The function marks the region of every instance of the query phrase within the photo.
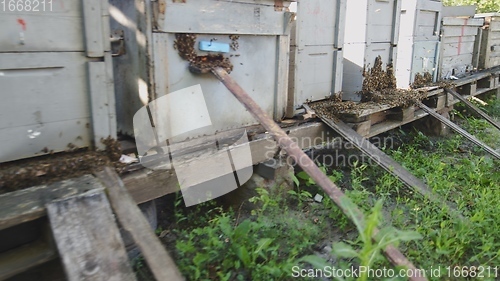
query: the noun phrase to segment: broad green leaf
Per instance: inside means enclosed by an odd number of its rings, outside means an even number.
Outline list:
[[[243,263],[244,266],[247,267],[250,265],[251,260],[247,249],[243,246],[238,246],[240,247],[235,247],[235,252],[238,257]]]
[[[293,173],[291,177],[294,183],[295,183],[297,187],[300,185],[299,179],[298,179]]]
[[[207,254],[197,253],[193,259],[193,263],[197,266],[199,266],[206,262],[209,258],[209,256]]]
[[[355,211],[358,207],[346,196],[341,198],[341,204],[342,208],[346,210],[348,214],[349,219],[354,223],[358,231],[361,236],[362,241],[366,241],[366,238],[364,233],[365,223],[364,219],[361,214]]]
[[[242,222],[234,229],[234,233],[232,235],[233,239],[236,240],[237,240],[245,236],[249,233],[251,226],[251,221],[247,219]]]
[[[333,244],[332,252],[336,255],[340,257],[349,258],[353,258],[358,257],[358,253],[353,249],[353,247],[347,244],[342,242],[338,242]]]
[[[401,241],[406,241],[419,240],[423,238],[423,236],[419,233],[415,231],[404,231],[398,230],[397,233],[397,238]]]
[[[302,171],[296,174],[298,178],[305,180],[311,179],[310,178],[310,176],[304,171]]]
[[[297,261],[300,262],[306,262],[310,264],[315,268],[320,269],[322,269],[326,267],[331,266],[325,259],[315,255],[309,255],[307,256],[302,257]]]
[[[258,254],[263,250],[267,249],[269,246],[273,241],[273,239],[269,238],[262,238],[264,239],[260,239],[257,244],[257,248],[255,249],[254,254]]]

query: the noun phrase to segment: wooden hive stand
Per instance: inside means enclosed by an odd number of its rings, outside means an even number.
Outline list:
[[[102,281],[114,280],[118,281],[137,280],[131,267],[115,217],[119,222],[121,227],[128,231],[139,248],[153,274],[157,280],[184,280],[175,264],[149,225],[136,203],[129,194],[117,174],[111,168],[106,168],[95,176],[87,175],[47,186],[40,186],[0,195],[0,230],[8,230],[36,220],[44,220],[50,226],[45,225],[41,235],[33,242],[0,253],[0,280],[5,280],[29,269],[60,257],[67,281],[83,280]]]

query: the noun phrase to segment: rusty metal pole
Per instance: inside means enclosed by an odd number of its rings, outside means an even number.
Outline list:
[[[352,206],[356,206],[318,167],[302,150],[280,127],[277,123],[266,114],[260,107],[239,85],[224,69],[217,67],[212,70],[214,74],[227,88],[245,107],[252,115],[274,138],[278,143],[288,154],[328,195],[351,221],[355,215],[358,219],[363,219],[364,215],[357,207],[353,210]],[[384,254],[389,261],[396,266],[404,266],[413,271],[415,277],[411,277],[410,280],[418,281],[427,280],[425,277],[421,277],[417,269],[398,249],[393,246],[387,246],[384,250]],[[374,235],[378,234],[378,229],[375,229]]]

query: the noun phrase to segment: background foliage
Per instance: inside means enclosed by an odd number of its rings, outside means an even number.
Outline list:
[[[446,6],[470,5],[476,5],[477,7],[477,13],[479,13],[500,12],[500,1],[496,0],[443,0],[443,4]]]

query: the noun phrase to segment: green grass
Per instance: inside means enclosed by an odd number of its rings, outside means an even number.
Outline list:
[[[406,244],[406,256],[422,269],[452,266],[489,266],[494,267],[500,265],[500,209],[497,205],[500,201],[500,162],[471,144],[458,135],[452,135],[445,138],[431,139],[419,132],[412,132],[399,148],[385,151],[391,156],[418,177],[424,180],[441,199],[452,203],[467,218],[463,221],[457,218],[450,218],[446,207],[437,206],[428,202],[420,196],[411,192],[401,193],[402,186],[392,175],[381,172],[376,167],[366,171],[365,177],[377,177],[376,185],[367,189],[374,189],[377,196],[385,198],[390,206],[391,213],[388,219],[396,227],[408,230],[414,230],[423,235],[424,239]],[[500,133],[484,120],[477,119],[464,114],[462,120],[457,120],[465,129],[490,146],[496,149],[500,148]],[[499,101],[493,101],[485,110],[494,117],[500,115]],[[496,280],[493,276],[486,276],[477,280]],[[433,278],[437,280],[446,280],[446,278]],[[461,280],[455,277],[447,280]]]
[[[251,212],[234,211],[222,207],[214,201],[189,208],[182,208],[180,196],[175,202],[172,218],[174,224],[168,227],[171,237],[164,241],[182,273],[189,280],[291,280],[292,266],[299,265],[305,268],[321,267],[327,265],[345,268],[352,266],[369,265],[374,268],[393,267],[381,256],[381,249],[386,245],[384,241],[389,241],[400,248],[409,260],[421,269],[441,268],[441,277],[428,277],[432,280],[468,280],[459,276],[446,277],[448,266],[451,274],[457,273],[461,276],[478,271],[470,266],[491,267],[489,272],[483,272],[484,278],[477,277],[473,280],[493,280],[494,266],[500,271],[500,162],[455,133],[442,138],[428,137],[417,131],[399,131],[393,137],[404,139],[398,148],[384,150],[392,157],[415,175],[425,181],[441,201],[447,201],[464,216],[464,220],[449,215],[448,207],[432,203],[407,188],[397,179],[380,168],[359,163],[347,170],[332,170],[326,167],[321,168],[365,214],[365,221],[350,222],[307,174],[300,172],[294,178],[296,185],[294,189],[276,196],[261,188],[257,189],[258,195],[250,199],[257,207]],[[458,108],[455,113],[457,123],[494,149],[500,148],[500,133],[484,120],[473,118]],[[500,100],[488,100],[489,105],[482,109],[495,118],[500,118]],[[329,261],[313,253],[327,240],[333,249]],[[373,242],[370,238],[376,225],[381,229],[381,235],[387,235],[380,243]],[[325,196],[321,203],[313,202],[312,197],[317,193]],[[144,267],[140,260],[136,265],[136,271]],[[363,275],[359,280],[377,280]]]
[[[174,257],[180,270],[188,280],[288,280],[292,271],[292,266],[296,265],[305,257],[312,253],[312,247],[315,242],[322,238],[322,226],[316,223],[312,217],[298,210],[289,208],[286,200],[295,200],[291,197],[271,197],[265,189],[257,189],[259,195],[250,200],[254,202],[260,202],[260,207],[250,214],[240,214],[230,210],[226,210],[212,203],[195,208],[184,222],[190,222],[182,228],[173,229],[176,239],[173,243]],[[208,212],[200,211],[208,208]]]

